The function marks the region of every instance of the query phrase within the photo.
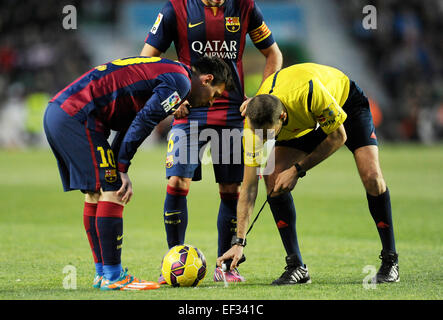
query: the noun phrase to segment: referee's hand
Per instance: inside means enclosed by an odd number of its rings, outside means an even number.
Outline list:
[[[229,270],[231,270],[237,267],[238,261],[242,258],[243,254],[243,246],[238,245],[234,245],[225,253],[220,257],[218,257],[216,263],[218,267],[222,267],[222,263],[227,260],[232,259],[232,262],[229,268]]]

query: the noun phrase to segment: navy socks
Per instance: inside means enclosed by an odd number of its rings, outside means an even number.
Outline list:
[[[124,207],[121,205],[116,203],[104,201],[99,201],[97,206],[96,217],[96,228],[100,245],[103,264],[103,276],[107,279],[111,281],[117,280],[119,277],[122,269],[121,264],[121,255],[123,236],[123,222],[122,215]]]
[[[185,239],[185,235],[188,221],[187,200],[186,197],[189,191],[181,189],[172,187],[168,185],[167,188],[167,194],[165,199],[164,208],[164,221],[167,238],[168,247],[171,248],[176,245],[183,244]]]
[[[391,205],[389,189],[387,188],[385,192],[378,196],[374,196],[367,194],[368,205],[372,217],[377,227],[378,232],[382,243],[383,250],[389,252],[396,252],[394,235],[393,226]]]
[[[274,197],[268,197],[268,201],[276,224],[285,249],[288,256],[293,256],[295,263],[301,266],[304,266],[299,247],[296,230],[296,212],[292,196],[290,192]]]
[[[237,227],[237,217],[236,213],[239,194],[237,193],[224,193],[220,192],[220,196],[221,200],[219,210],[217,222],[218,236],[218,257],[223,255],[227,251],[231,248],[231,242],[234,235],[236,235]]]

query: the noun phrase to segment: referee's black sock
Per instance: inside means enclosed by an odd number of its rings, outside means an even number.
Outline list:
[[[394,235],[393,226],[391,205],[389,189],[387,187],[385,192],[377,196],[374,196],[367,194],[368,206],[373,219],[376,224],[377,228],[382,244],[383,250],[389,252],[396,252]]]
[[[218,257],[222,256],[223,254],[231,248],[231,242],[234,235],[236,235],[237,221],[236,210],[238,201],[239,193],[224,193],[220,192],[220,196],[221,200],[219,210],[217,221],[218,237]]]
[[[296,230],[296,211],[291,193],[290,192],[274,197],[268,196],[268,201],[275,221],[278,229],[285,249],[288,256],[293,256],[294,260],[298,265],[302,266],[304,265],[302,259],[299,247]]]

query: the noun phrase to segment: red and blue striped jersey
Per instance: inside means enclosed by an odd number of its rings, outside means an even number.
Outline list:
[[[80,121],[86,123],[88,128],[107,134],[112,130],[119,131],[118,137],[118,146],[114,150],[119,153],[118,159],[120,171],[126,171],[129,164],[138,147],[152,131],[158,123],[174,111],[187,97],[191,89],[191,72],[188,67],[181,63],[156,57],[131,57],[118,59],[91,69],[73,82],[51,99],[50,103],[59,105],[66,113]]]
[[[265,49],[275,43],[271,32],[264,22],[262,13],[253,0],[228,0],[220,7],[208,7],[200,0],[169,0],[158,15],[154,24],[144,41],[164,53],[174,41],[178,59],[189,66],[202,55],[221,57],[231,68],[235,85],[235,90],[226,92],[209,107],[192,109],[187,118],[175,120],[174,124],[190,121],[197,121],[201,124],[239,127],[243,127],[243,119],[239,111],[239,106],[245,100],[242,57],[245,47],[247,33],[257,49]]]

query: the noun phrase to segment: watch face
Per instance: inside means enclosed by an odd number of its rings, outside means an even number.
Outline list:
[[[238,238],[236,238],[234,242],[234,244],[238,244],[242,246],[245,246],[246,244],[246,239]]]

